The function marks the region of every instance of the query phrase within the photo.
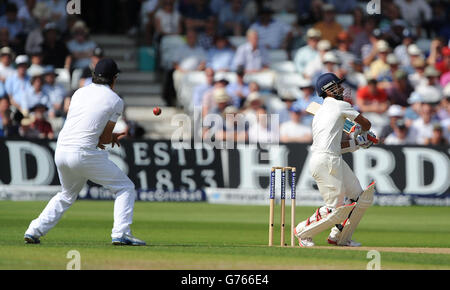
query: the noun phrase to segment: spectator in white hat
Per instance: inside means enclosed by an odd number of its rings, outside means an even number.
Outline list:
[[[36,67],[31,71],[29,73],[31,78],[30,81],[31,85],[24,92],[20,99],[20,103],[21,111],[24,116],[27,116],[32,108],[38,104],[44,105],[48,108],[51,107],[50,97],[43,91],[43,87],[44,83],[43,79],[44,69]]]
[[[309,28],[306,34],[307,40],[307,44],[296,51],[294,58],[294,62],[297,72],[302,74],[309,62],[316,58],[318,55],[318,49],[317,47],[322,35],[320,31],[313,28]]]
[[[407,102],[408,102],[409,106],[405,109],[405,115],[404,115],[407,126],[410,127],[413,122],[419,118],[419,115],[420,109],[424,100],[423,101],[423,97],[420,94],[416,92],[412,92]]]
[[[415,141],[404,121],[403,119],[399,119],[394,123],[393,128],[393,130],[385,139],[383,143],[387,145],[414,145]]]
[[[331,44],[328,40],[323,39],[318,42],[317,47],[318,53],[315,58],[310,61],[306,66],[304,70],[303,75],[305,78],[310,79],[313,77],[322,70],[323,70],[324,65],[323,63],[323,59],[324,55],[332,49]]]
[[[411,129],[411,133],[414,139],[416,144],[425,145],[427,141],[427,139],[432,138],[433,132],[433,127],[435,123],[439,122],[436,115],[435,109],[432,104],[428,103],[423,103],[420,108],[419,114],[419,118],[413,122],[410,128]]]
[[[424,98],[424,102],[430,103],[434,103],[436,104],[440,102],[442,98],[442,89],[440,85],[439,80],[440,72],[436,70],[434,66],[427,66],[424,71],[424,75],[427,81],[427,82],[420,85],[415,88],[415,91],[419,92]]]
[[[24,93],[27,88],[30,87],[30,78],[28,74],[27,75],[27,71],[29,64],[29,59],[27,55],[18,55],[15,60],[16,64],[16,73],[6,79],[5,84],[5,89],[10,99],[11,103],[14,107],[20,111],[21,109],[20,102],[21,104],[21,97]]]
[[[420,57],[420,58],[415,59],[413,63],[412,64],[413,72],[408,75],[408,78],[411,84],[414,88],[416,88],[422,85],[426,85],[428,81],[424,74],[426,66],[426,63],[424,59]]]
[[[13,60],[13,52],[11,48],[7,47],[3,47],[0,51],[0,82],[4,83],[6,79],[14,74],[16,70],[15,69],[12,64]]]
[[[401,119],[403,119],[405,113],[404,112],[404,108],[398,105],[391,105],[388,110],[387,113],[388,118],[389,116],[389,124],[383,127],[381,131],[381,133],[378,137],[382,143],[386,137],[393,132],[394,132],[394,128],[397,121]]]
[[[389,65],[387,62],[387,56],[389,55],[390,49],[389,44],[384,40],[380,40],[376,43],[377,55],[377,59],[371,63],[369,68],[368,75],[369,77],[378,79],[379,75],[385,71],[389,70]]]
[[[89,66],[90,60],[94,50],[97,46],[95,42],[89,39],[89,30],[84,21],[80,20],[71,27],[71,32],[73,39],[68,42],[67,46],[72,56],[73,60],[72,66],[76,69],[80,68],[82,69]]]

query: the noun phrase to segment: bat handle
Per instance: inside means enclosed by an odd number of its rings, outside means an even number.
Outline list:
[[[379,142],[379,140],[375,137],[369,134],[367,136],[368,140],[374,143],[374,144],[378,144]]]

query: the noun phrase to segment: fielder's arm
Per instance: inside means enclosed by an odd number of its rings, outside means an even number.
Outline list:
[[[116,122],[108,121],[103,132],[99,138],[99,141],[97,147],[103,150],[106,147],[103,145],[112,144],[112,148],[116,143],[120,148],[119,140],[125,136],[127,132],[117,133],[113,133],[113,132]]]

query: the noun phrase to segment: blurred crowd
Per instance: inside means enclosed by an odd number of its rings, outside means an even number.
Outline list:
[[[157,48],[158,73],[163,75],[163,96],[169,106],[180,106],[192,113],[205,117],[212,113],[223,117],[221,128],[212,125],[201,133],[221,139],[227,139],[231,133],[237,141],[272,140],[278,136],[282,142],[311,142],[311,116],[304,111],[310,102],[323,102],[316,94],[313,84],[321,73],[332,72],[345,80],[345,99],[351,103],[372,122],[375,134],[386,144],[448,145],[450,141],[450,4],[442,0],[381,0],[381,14],[368,15],[367,1],[341,0],[140,0],[82,1],[82,15],[67,15],[65,0],[10,0],[0,2],[0,136],[55,138],[62,126],[73,90],[90,83],[91,71],[105,51],[89,38],[90,31],[127,33],[140,39],[143,44]],[[127,129],[131,137],[142,136],[142,131],[124,117],[118,127]],[[60,79],[72,80],[73,71],[82,71],[80,81],[68,87],[61,84]],[[241,127],[236,120],[226,120],[225,115],[242,116],[248,121]],[[280,127],[270,124],[279,121]],[[102,4],[101,14],[97,8]]]
[[[278,133],[282,142],[311,142],[311,116],[304,112],[310,101],[323,102],[315,93],[315,80],[323,73],[332,72],[345,80],[345,99],[351,103],[372,122],[372,130],[386,144],[419,144],[448,145],[450,141],[450,50],[449,46],[450,28],[450,4],[444,1],[408,0],[383,0],[380,14],[369,15],[366,9],[368,1],[345,0],[275,1],[233,0],[150,0],[145,2],[146,14],[146,39],[161,48],[160,54],[162,67],[165,71],[164,96],[169,105],[180,105],[190,111],[201,111],[203,118],[209,113],[217,113],[221,115],[241,113],[245,116],[257,116],[234,137],[240,140],[251,140],[254,134],[262,136],[260,141]],[[235,131],[236,124],[229,124],[223,119],[223,129],[212,126],[204,132],[219,138],[226,138],[228,132]],[[280,127],[270,126],[270,120],[258,121],[266,114],[279,114]],[[168,41],[179,49],[169,53]],[[176,42],[176,35],[183,37],[182,41]]]
[[[75,89],[91,83],[92,70],[100,59],[105,56],[103,49],[90,39],[90,30],[84,21],[77,15],[69,15],[66,11],[67,0],[9,0],[0,2],[0,137],[9,137],[51,139],[56,138],[63,125],[69,106],[71,97]],[[127,131],[129,137],[139,137],[143,135],[142,129],[135,122],[129,121],[124,117],[119,120],[118,128]],[[79,70],[80,74],[76,84],[72,84],[72,75],[75,70]]]

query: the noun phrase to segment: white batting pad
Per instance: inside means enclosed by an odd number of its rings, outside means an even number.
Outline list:
[[[348,205],[345,205],[337,208],[323,218],[322,219],[313,221],[306,226],[297,236],[300,238],[308,238],[312,237],[325,230],[335,225],[335,224],[339,224],[343,222],[347,218],[350,213],[356,206],[356,202]]]
[[[357,203],[354,209],[351,213],[349,217],[345,220],[343,224],[343,228],[341,232],[337,237],[337,244],[342,246],[343,245],[347,245],[348,241],[350,241],[352,236],[358,225],[367,208],[368,208],[372,205],[374,197],[375,185],[375,181],[368,186],[366,190],[361,193],[357,200]]]

